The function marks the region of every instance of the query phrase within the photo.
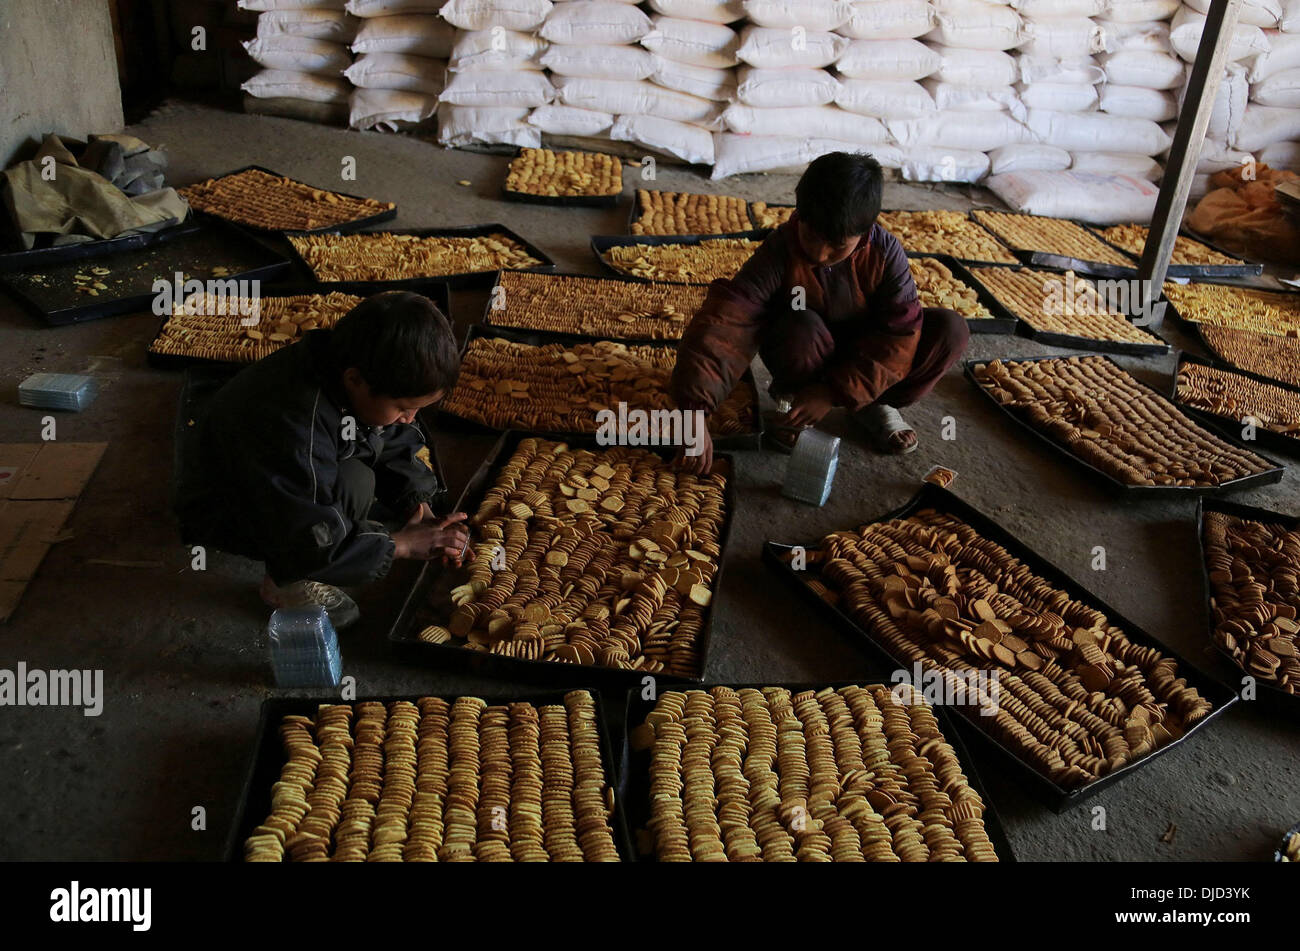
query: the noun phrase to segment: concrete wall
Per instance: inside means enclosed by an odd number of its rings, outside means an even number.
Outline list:
[[[27,155],[29,146],[48,131],[82,138],[91,133],[119,131],[124,125],[109,0],[0,0],[0,169]]]

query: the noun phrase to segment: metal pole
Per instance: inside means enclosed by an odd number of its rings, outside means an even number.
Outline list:
[[[1147,239],[1139,266],[1139,276],[1143,307],[1141,314],[1154,315],[1153,325],[1158,326],[1163,322],[1163,314],[1155,315],[1153,304],[1160,296],[1187,202],[1218,87],[1223,76],[1242,0],[1212,0],[1195,60],[1192,66]]]

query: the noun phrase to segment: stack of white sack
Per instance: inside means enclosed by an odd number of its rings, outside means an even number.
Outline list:
[[[439,15],[456,30],[450,54],[446,85],[438,99],[438,141],[445,146],[498,145],[540,147],[541,131],[527,121],[533,109],[553,103],[556,93],[540,62],[550,43],[537,35],[557,5],[548,0],[447,0]]]
[[[1248,11],[1261,29],[1268,49],[1248,60],[1249,103],[1242,121],[1235,130],[1233,144],[1236,149],[1253,154],[1254,161],[1272,167],[1300,172],[1300,0],[1255,0],[1241,12],[1244,19]],[[1275,24],[1265,23],[1265,12],[1277,13]]]
[[[528,121],[548,134],[589,136],[604,135],[619,141],[633,142],[692,163],[713,163],[712,129],[716,127],[722,108],[715,99],[657,81],[656,76],[668,76],[673,70],[654,50],[664,38],[655,22],[681,23],[685,21],[656,14],[655,21],[632,3],[613,0],[571,0],[557,4],[540,34],[552,44],[541,61],[550,71],[556,94],[555,105],[535,109]],[[696,51],[706,47],[717,58],[712,46],[731,44],[735,34],[716,18],[734,19],[737,14],[722,3],[668,4],[692,7],[716,19],[697,23],[702,35],[695,40]],[[705,73],[701,91],[713,92],[718,82],[714,74],[723,70],[712,65],[694,72]],[[694,32],[689,29],[674,33],[691,40]]]
[[[357,58],[345,74],[356,88],[351,97],[350,126],[359,129],[397,130],[414,126],[431,118],[436,113],[455,30],[437,14],[446,0],[348,0],[348,10],[361,20],[351,47]]]
[[[254,98],[296,100],[314,105],[303,111],[308,114],[322,104],[343,107],[352,89],[343,74],[353,61],[347,45],[356,28],[356,21],[345,11],[345,0],[238,0],[238,8],[259,12],[256,38],[242,43],[248,55],[263,68],[240,87]]]

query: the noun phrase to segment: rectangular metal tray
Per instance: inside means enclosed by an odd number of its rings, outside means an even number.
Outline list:
[[[591,248],[603,271],[623,279],[650,283],[693,284],[708,285],[711,281],[676,281],[654,280],[626,274],[612,267],[603,257],[604,252],[611,248],[638,244],[655,246],[672,244],[693,245],[709,240],[724,238],[743,238],[762,242],[773,232],[769,230],[763,230],[720,235],[638,235],[592,236],[590,244]]]
[[[642,191],[667,191],[674,194],[690,194],[673,190],[653,189],[642,189],[638,188],[633,190],[632,203],[628,219],[628,235],[634,237],[684,237],[689,235],[638,235],[633,232],[632,227],[640,217],[640,210],[637,192]],[[727,232],[699,234],[693,236],[718,237],[733,234],[748,234],[756,230],[768,230],[766,229],[756,229],[749,211],[748,203],[746,203],[745,214],[750,227],[738,232]],[[709,197],[709,193],[695,193],[705,197]],[[717,196],[721,197],[739,197],[737,196]]]
[[[971,360],[964,363],[965,374],[973,386],[994,406],[1017,425],[1088,473],[1110,489],[1119,491],[1123,498],[1163,497],[1167,498],[1209,496],[1280,482],[1285,469],[1283,465],[1255,451],[1218,426],[1203,420],[1191,419],[1194,423],[1239,448],[1255,453],[1274,467],[1263,472],[1235,479],[1218,486],[1206,487],[1176,486],[1134,486],[1123,483],[1072,453],[995,400],[979,383],[974,374],[975,367],[990,360]],[[1004,359],[1005,363],[1036,362],[1041,360],[1062,359],[1059,355]],[[1137,384],[1164,398],[1155,389],[1137,380]]]
[[[967,706],[954,707],[960,727],[1003,762],[1014,765],[1025,778],[1031,792],[1059,813],[1077,805],[1191,738],[1239,699],[1234,691],[1188,662],[1016,538],[996,522],[949,491],[927,483],[904,505],[861,524],[872,524],[910,515],[918,510],[930,508],[959,517],[986,538],[998,544],[1050,584],[1067,592],[1072,597],[1105,614],[1110,622],[1122,628],[1131,641],[1155,648],[1177,661],[1180,675],[1204,697],[1212,702],[1215,709],[1180,738],[1106,776],[1072,790],[1065,789],[1033,767],[981,726],[981,714]],[[780,556],[794,546],[768,540],[764,547],[763,559],[840,627],[865,643],[874,655],[899,669],[909,670],[911,665],[892,655],[875,637],[848,614],[823,600],[805,584],[803,578],[813,576],[815,567],[796,573]],[[810,551],[820,548],[820,540],[801,546]]]
[[[1162,355],[1168,353],[1172,347],[1154,331],[1132,324],[1135,328],[1150,336],[1153,342],[1146,344],[1105,340],[1036,329],[1026,318],[1019,318],[1017,334],[1045,345],[1104,353],[1114,353],[1137,356]],[[1025,270],[1027,266],[991,265],[971,266],[969,272],[977,282],[980,270],[1002,267],[1015,271]],[[979,286],[993,296],[993,291],[979,281]],[[1093,282],[1094,278],[1089,276],[1082,278]],[[1132,322],[1133,314],[1128,314],[1128,319]]]
[[[494,330],[551,335],[579,342],[593,342],[601,340],[613,340],[632,345],[676,346],[681,338],[646,338],[615,336],[604,336],[543,330],[535,328],[528,328],[496,323],[492,318],[496,312],[493,307],[496,287],[500,285],[502,271],[497,271],[493,289],[485,306],[481,324]],[[573,272],[556,272],[552,276],[557,277],[584,278],[589,280],[616,281],[627,284],[638,285],[648,283],[642,280],[621,275],[615,276],[604,274],[598,276]],[[689,321],[681,325],[683,329],[689,325]]]
[[[1015,855],[993,803],[985,788],[959,731],[955,727],[952,716],[942,707],[932,707],[944,738],[954,750],[969,784],[979,795],[985,806],[983,817],[985,829],[1001,862],[1016,862]],[[633,752],[630,742],[625,742],[627,768],[620,784],[618,798],[624,803],[630,829],[639,830],[645,828],[650,817],[649,799],[651,754],[649,750]],[[867,679],[814,684],[802,683],[782,683],[698,684],[687,689],[707,690],[715,686],[726,686],[732,689],[774,687],[782,687],[793,692],[850,686],[891,685],[879,680]],[[629,690],[625,723],[627,736],[655,708],[656,701],[643,700],[640,690]],[[640,861],[657,862],[654,853],[638,855]]]
[[[28,266],[45,265],[93,257],[118,251],[132,250],[148,245],[152,237],[193,225],[193,219],[188,214],[184,221],[154,231],[129,233],[106,239],[97,239],[62,245],[9,251],[0,254],[0,272],[23,270]]]
[[[279,725],[285,715],[314,715],[320,704],[358,703],[372,701],[387,703],[400,700],[415,702],[423,697],[440,695],[434,692],[416,695],[361,698],[355,701],[342,701],[336,696],[314,698],[270,697],[263,701],[260,711],[256,737],[241,795],[233,817],[225,848],[225,861],[243,863],[243,842],[270,813],[272,784],[278,781],[285,759],[278,733]],[[600,692],[589,688],[574,688],[589,690],[595,703],[597,727],[600,733],[601,757],[607,785],[615,790],[615,810],[610,822],[615,843],[622,861],[636,861],[636,853],[630,837],[619,785],[619,773],[614,755],[607,706]],[[480,696],[491,705],[526,701],[535,705],[562,704],[566,690],[509,696]]]
[[[457,583],[454,570],[429,561],[421,569],[388,634],[389,645],[402,657],[434,666],[467,670],[479,675],[519,681],[553,684],[619,686],[639,685],[648,674],[639,670],[625,670],[597,665],[585,666],[513,658],[446,644],[434,644],[418,640],[420,620],[429,601],[436,599],[443,621],[450,612],[450,589]],[[512,431],[502,434],[463,491],[453,510],[475,514],[499,467],[509,459],[521,441],[537,434]],[[728,454],[715,455],[715,466],[720,463],[731,470],[724,493],[726,512],[719,538],[721,554],[713,583],[714,598],[720,589],[737,502],[734,460]],[[701,669],[706,669],[715,608],[713,603],[706,609],[699,647]],[[689,684],[698,683],[700,679],[677,677],[664,673],[652,675],[664,683]],[[667,459],[668,452],[658,453]]]
[[[1199,322],[1194,323],[1178,319],[1186,331],[1209,356],[1204,359],[1212,365],[1280,387],[1300,391],[1300,385],[1242,368],[1222,354],[1206,337]],[[1243,331],[1261,336],[1269,336],[1253,331]],[[1168,310],[1172,310],[1172,304],[1167,304]]]
[[[981,259],[959,257],[953,254],[923,251],[909,251],[904,247],[904,251],[909,255],[929,256],[952,259],[967,267],[974,265],[1014,266],[1013,262],[1000,262]],[[996,244],[1000,246],[1010,255],[1016,257],[1015,252],[999,237],[967,214],[968,223],[985,234]],[[882,213],[914,213],[941,210],[943,209],[893,208],[885,209],[881,208]],[[898,238],[900,247],[903,247],[902,240]],[[888,231],[884,224],[880,226]]]
[[[397,215],[397,205],[393,202],[393,208],[379,213],[339,224],[326,226],[297,233],[317,233],[353,231],[394,219]],[[256,170],[280,178],[288,178],[295,183],[314,189],[318,187],[265,167],[253,164],[201,180],[206,181],[224,178],[251,170]],[[319,188],[319,190],[355,200],[378,200],[343,192],[330,188]],[[267,228],[240,222],[232,222],[248,229],[265,233],[276,234],[282,233],[280,229]],[[211,218],[221,218],[222,216],[196,209],[194,213]],[[194,182],[191,186],[202,182]]]
[[[470,324],[462,348],[462,359],[474,339],[495,337],[533,346],[541,346],[555,343],[567,345],[590,343],[591,339],[582,336],[539,331],[522,331],[509,328]],[[763,421],[757,386],[752,369],[748,367],[742,375],[738,384],[749,389],[754,407],[754,431],[714,437],[713,444],[716,451],[744,451],[761,449],[763,436]],[[495,434],[503,431],[489,425],[465,418],[440,408],[436,412],[442,431],[456,430],[479,434]],[[596,433],[563,432],[528,430],[546,438],[587,446],[596,446]],[[628,344],[653,346],[669,349],[676,348],[676,341],[650,341],[640,344],[629,341],[619,341]]]
[[[433,279],[422,282],[402,282],[402,287],[385,287],[384,282],[364,283],[341,282],[327,285],[316,283],[269,285],[262,289],[261,298],[267,299],[308,294],[326,294],[332,292],[348,293],[363,297],[389,290],[403,290],[421,294],[433,300],[450,323],[452,319],[450,309],[450,290],[445,282]],[[197,364],[217,364],[231,366],[243,366],[248,364],[228,361],[218,361],[196,356],[159,353],[147,349],[146,358],[150,365],[160,369],[178,369]],[[164,316],[159,319],[158,332],[155,336],[155,342],[161,334],[168,318]]]
[[[908,258],[920,260],[933,259],[947,267],[958,280],[976,293],[977,298],[994,316],[990,319],[966,319],[967,326],[972,334],[998,334],[1003,335],[1016,333],[1021,321],[985,287],[975,279],[972,271],[954,257],[944,255],[915,252],[905,252]]]
[[[150,309],[156,294],[152,286],[155,278],[173,282],[177,267],[167,261],[168,251],[176,252],[192,241],[218,243],[241,256],[244,270],[217,277],[185,271],[187,278],[224,281],[253,280],[268,282],[290,270],[290,262],[238,227],[217,219],[209,219],[144,235],[130,236],[119,244],[91,251],[80,245],[42,250],[38,259],[0,261],[0,284],[28,310],[50,325],[59,326]],[[149,288],[115,297],[86,297],[72,306],[51,307],[32,294],[29,287],[15,278],[17,274],[60,268],[68,271],[68,279],[77,270],[107,260],[123,261],[135,270],[149,269],[145,275]]]
[[[1290,530],[1300,529],[1300,516],[1288,515],[1245,504],[1219,499],[1202,499],[1197,506],[1196,519],[1197,543],[1200,555],[1205,631],[1210,644],[1237,682],[1247,675],[1230,653],[1213,640],[1213,617],[1210,607],[1212,588],[1209,578],[1204,541],[1204,515],[1208,510],[1245,519],[1281,525]],[[1294,716],[1300,713],[1300,694],[1291,694],[1256,678],[1258,690],[1253,701],[1242,701],[1250,705],[1259,704],[1261,708]]]
[[[452,289],[490,287],[499,269],[444,275],[432,275],[388,281],[323,281],[317,278],[310,267],[287,238],[304,234],[339,234],[368,232],[343,232],[336,229],[311,232],[285,232],[286,242],[295,262],[309,279],[329,288],[336,284],[364,285],[369,284],[383,284],[385,289],[406,289],[410,283],[432,280],[444,282]],[[505,236],[520,244],[529,255],[541,261],[540,265],[525,270],[544,273],[554,269],[555,263],[546,253],[506,226],[494,223],[481,225],[408,229],[374,229],[371,233],[386,233],[424,237],[470,238],[498,234]]]
[[[1247,277],[1260,275],[1263,271],[1263,265],[1246,262],[1241,265],[1203,265],[1169,264],[1166,277],[1200,278],[1205,277]],[[1108,240],[1102,235],[1103,227],[1077,221],[1101,241],[1134,261],[1135,274],[1140,261],[1138,257]],[[1240,259],[1236,255],[1185,229],[1179,229],[1179,235],[1193,241],[1200,243],[1221,254]]]
[[[1209,422],[1224,430],[1229,430],[1242,426],[1241,420],[1221,416],[1183,403],[1177,397],[1179,371],[1186,362],[1212,367],[1217,371],[1300,394],[1300,387],[1289,386],[1274,380],[1224,365],[1180,350],[1169,397],[1181,410],[1201,421]],[[1300,453],[1300,434],[1294,437],[1258,426],[1255,431],[1255,442],[1274,451]]]
[[[1285,285],[1277,286],[1265,283],[1269,278],[1261,278],[1255,281],[1246,280],[1212,279],[1190,281],[1195,284],[1212,284],[1243,289],[1266,291],[1281,294],[1300,294],[1300,290]],[[1170,318],[1175,325],[1196,336],[1198,342],[1205,343],[1199,332],[1200,322],[1183,316],[1174,303],[1166,298],[1163,293],[1158,301],[1165,304],[1164,316]],[[1207,350],[1214,351],[1206,343]],[[1296,298],[1300,302],[1300,296]]]
[[[1087,261],[1043,250],[1034,250],[1013,248],[999,236],[994,235],[1023,265],[1073,271],[1087,276],[1109,278],[1130,278],[1137,275],[1137,262],[1127,265],[1118,265],[1102,262]],[[1064,220],[1081,227],[1090,234],[1097,237],[1084,222],[1072,219],[1053,218],[1053,220]],[[985,230],[991,233],[991,229],[979,222],[972,210],[971,220]],[[1032,217],[1054,217],[1048,216],[1030,215],[1024,212],[1011,212]],[[1123,257],[1132,258],[1126,252],[1114,247]],[[1098,237],[1103,244],[1113,248],[1109,243]]]
[[[624,192],[620,181],[620,191],[616,194],[608,195],[546,196],[510,190],[503,181],[501,192],[502,199],[509,201],[556,206],[606,208],[615,206],[623,199]],[[620,173],[627,165],[619,156],[610,156],[620,161]],[[511,160],[520,156],[523,150],[518,149]],[[584,151],[568,149],[558,151]]]

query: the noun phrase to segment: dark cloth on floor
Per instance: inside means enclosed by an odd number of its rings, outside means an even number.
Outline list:
[[[349,408],[339,369],[332,364],[328,330],[314,330],[303,339],[242,370],[210,399],[198,419],[178,476],[176,507],[185,543],[209,546],[266,562],[267,572],[278,585],[305,579],[341,585],[359,584],[385,575],[395,553],[392,537],[380,522],[372,520],[371,503],[375,500],[403,519],[438,491],[437,476],[420,455],[427,442],[419,423],[368,427]],[[346,439],[345,417],[354,421],[355,439]]]

